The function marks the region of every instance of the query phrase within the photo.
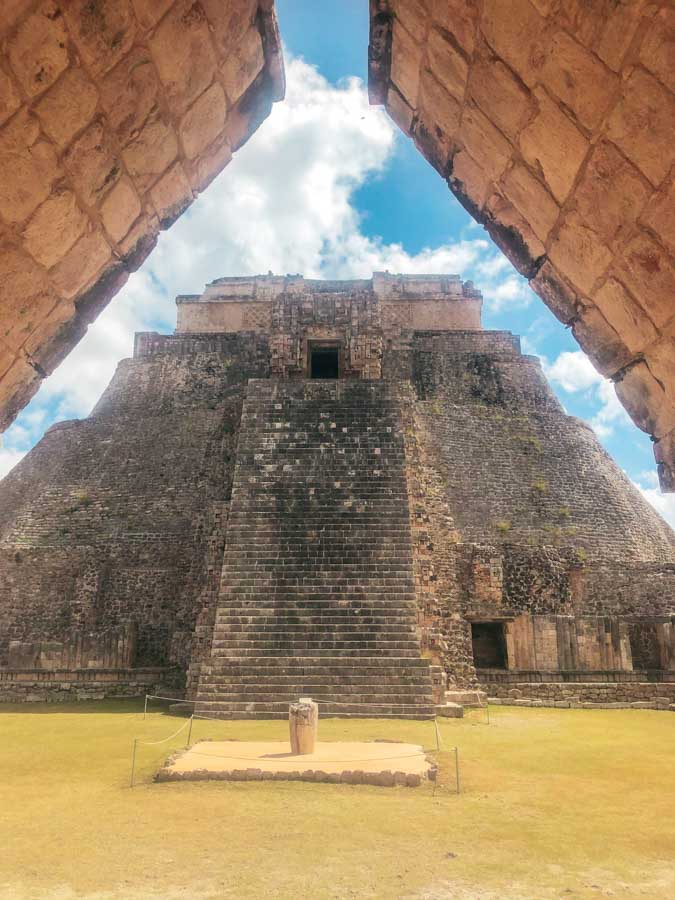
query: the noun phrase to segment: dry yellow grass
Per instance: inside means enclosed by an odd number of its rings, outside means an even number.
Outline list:
[[[675,714],[644,711],[493,709],[491,726],[478,724],[482,714],[439,723],[445,745],[460,747],[464,793],[453,795],[451,754],[440,753],[441,786],[415,789],[292,783],[193,783],[154,785],[151,774],[182,739],[139,751],[139,787],[128,789],[131,742],[136,736],[151,740],[169,735],[181,721],[155,711],[143,722],[138,703],[105,703],[76,706],[0,707],[0,897],[62,900],[124,898],[423,898],[654,897],[675,897]],[[434,746],[433,724],[413,722],[322,720],[322,740],[391,738]],[[284,739],[284,722],[197,723],[195,738]]]

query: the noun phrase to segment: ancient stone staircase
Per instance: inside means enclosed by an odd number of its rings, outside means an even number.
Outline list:
[[[201,667],[196,712],[223,717],[286,717],[289,701],[308,695],[319,702],[321,714],[426,718],[434,713],[428,662],[421,659],[417,632],[403,438],[398,429],[397,402],[388,383],[377,381],[250,381],[243,412],[219,600],[210,660]]]

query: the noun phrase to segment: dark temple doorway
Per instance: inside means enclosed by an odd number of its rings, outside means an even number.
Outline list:
[[[506,649],[504,635],[504,627],[502,623],[488,622],[471,623],[473,655],[476,668],[493,668],[506,669]]]
[[[335,379],[339,378],[340,371],[339,346],[313,346],[310,351],[310,377],[313,379]]]

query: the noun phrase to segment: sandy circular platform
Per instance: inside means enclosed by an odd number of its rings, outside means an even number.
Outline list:
[[[289,742],[202,741],[174,755],[157,774],[155,781],[209,780],[300,780],[339,783],[359,783],[386,786],[399,785],[418,786],[423,779],[435,777],[436,767],[426,756],[421,746],[405,743],[381,742],[318,742],[312,754],[292,755]]]

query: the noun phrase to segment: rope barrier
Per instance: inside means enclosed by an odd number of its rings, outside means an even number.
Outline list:
[[[137,749],[139,745],[146,746],[154,746],[165,743],[171,740],[183,731],[189,725],[191,735],[192,721],[192,717],[189,718],[178,730],[168,737],[157,741],[144,741],[135,737],[133,746],[130,782],[130,787],[134,788],[136,759]],[[188,747],[189,745],[189,736],[188,738]]]
[[[189,725],[190,719],[188,719],[178,730],[168,737],[164,739],[157,741],[144,741],[140,739],[135,739],[138,744],[149,746],[156,745],[167,742],[180,733]]]

